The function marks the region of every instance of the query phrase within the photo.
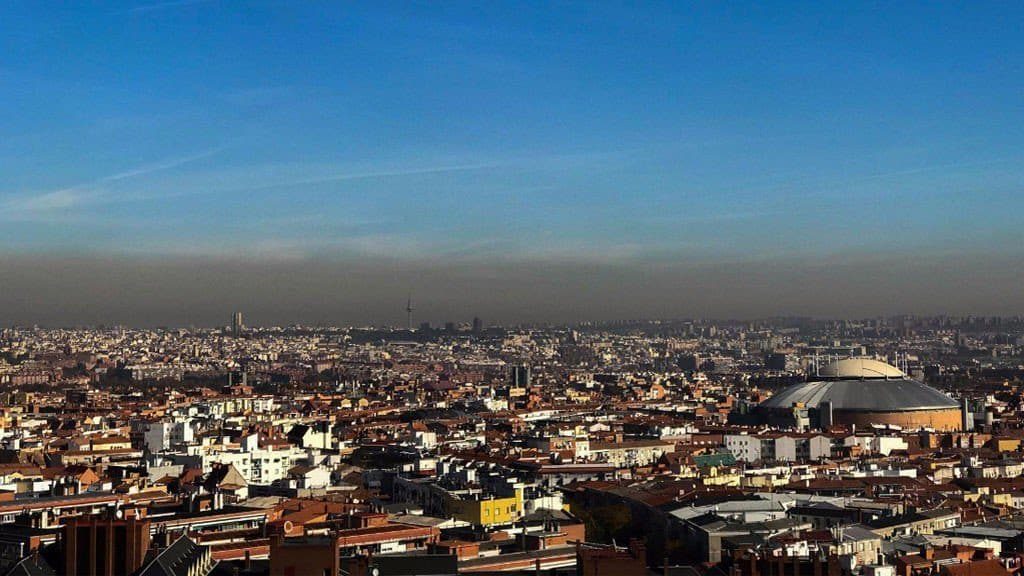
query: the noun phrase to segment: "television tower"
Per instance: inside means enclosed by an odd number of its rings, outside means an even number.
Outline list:
[[[405,309],[407,315],[407,328],[411,333],[412,327],[412,314],[414,310],[412,306],[411,299],[411,294],[410,294],[407,301],[407,305]]]

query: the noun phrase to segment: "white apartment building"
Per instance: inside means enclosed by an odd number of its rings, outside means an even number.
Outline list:
[[[171,422],[164,421],[149,423],[144,432],[144,439],[145,447],[151,452],[160,452],[169,449],[174,446],[190,443],[194,440],[193,429],[188,421],[177,421]]]

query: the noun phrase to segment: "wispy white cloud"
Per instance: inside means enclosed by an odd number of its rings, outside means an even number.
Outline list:
[[[1020,162],[1020,158],[995,158],[976,161],[933,164],[910,169],[888,171],[865,175],[851,179],[848,183],[854,184],[873,180],[884,179],[937,172],[952,171],[964,169],[988,167],[1003,164]]]
[[[466,164],[411,168],[401,168],[389,170],[358,172],[348,172],[308,178],[296,179],[288,181],[269,183],[261,188],[311,185],[316,184],[355,180],[385,178],[470,171],[499,167],[499,163],[477,163],[475,164]],[[249,189],[261,189],[260,187]]]
[[[144,192],[118,195],[116,201],[139,201],[162,200],[199,195],[232,194],[281,189],[291,193],[293,188],[363,180],[373,180],[474,172],[492,170],[526,170],[538,172],[560,172],[568,170],[592,169],[628,158],[632,150],[598,151],[508,157],[499,159],[461,158],[430,158],[411,161],[377,160],[368,163],[350,164],[342,162],[324,163],[273,163],[230,167],[189,174],[188,178],[175,182],[166,182],[159,188],[150,187]],[[550,189],[554,187],[549,185],[516,189],[524,191]]]
[[[24,199],[21,203],[21,209],[29,211],[43,211],[58,210],[70,208],[76,204],[78,197],[73,189],[60,189]]]
[[[158,11],[195,5],[212,3],[218,0],[169,0],[167,1],[141,5],[117,12],[114,14],[141,14]]]
[[[113,182],[142,176],[156,172],[171,169],[192,162],[213,156],[223,149],[218,147],[191,155],[167,159],[154,163],[143,165],[100,178],[97,182]]]
[[[190,174],[188,178],[177,182],[164,182],[161,186],[148,187],[143,191],[125,191],[116,195],[109,195],[105,200],[121,202],[134,202],[157,201],[199,196],[239,194],[279,189],[291,192],[296,188],[326,184],[366,180],[373,180],[467,172],[501,167],[500,163],[468,163],[447,165],[400,167],[377,170],[340,170],[336,167],[313,164],[247,166],[242,169],[229,168],[210,172]]]
[[[219,152],[221,147],[190,155],[166,159],[154,163],[144,164],[89,181],[58,189],[40,193],[23,194],[9,199],[2,204],[9,218],[23,219],[28,215],[36,214],[43,215],[58,211],[64,211],[75,208],[87,201],[99,198],[103,195],[103,185],[145,176],[154,173],[172,169],[213,155]]]
[[[191,174],[183,180],[152,182],[143,188],[134,186],[124,187],[124,182],[176,168],[217,154],[222,147],[186,156],[177,157],[141,165],[95,179],[54,190],[17,195],[1,204],[6,210],[3,220],[46,220],[59,212],[120,202],[134,202],[157,201],[211,194],[235,194],[278,189],[285,189],[351,181],[411,177],[482,170],[499,167],[501,163],[491,162],[459,163],[433,165],[396,166],[380,169],[340,169],[336,166],[312,164],[248,166],[243,169],[224,169]]]

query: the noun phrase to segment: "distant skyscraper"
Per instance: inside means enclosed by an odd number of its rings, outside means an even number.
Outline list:
[[[520,365],[510,367],[510,384],[515,387],[523,387],[521,388],[529,387],[531,378],[529,366]]]
[[[474,317],[472,323],[472,331],[475,333],[479,333],[483,331],[483,325],[482,320],[478,317]]]
[[[412,315],[414,310],[412,305],[411,298],[411,294],[410,294],[407,301],[407,305],[405,309],[407,316],[407,330],[412,331]]]
[[[234,337],[239,337],[244,329],[243,317],[241,312],[235,312],[232,317],[232,333]]]

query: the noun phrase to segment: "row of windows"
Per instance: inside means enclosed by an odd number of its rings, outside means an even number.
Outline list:
[[[507,506],[505,512],[506,514],[510,514],[514,512],[515,508],[514,506]],[[490,508],[485,508],[484,511],[484,515],[486,516],[490,516]],[[496,510],[496,514],[494,515],[497,515],[500,510]]]

